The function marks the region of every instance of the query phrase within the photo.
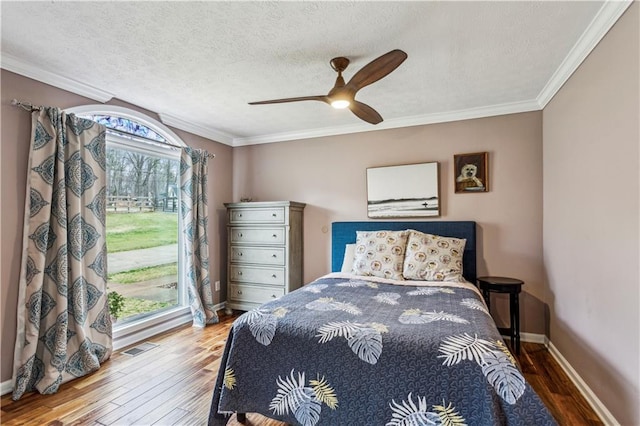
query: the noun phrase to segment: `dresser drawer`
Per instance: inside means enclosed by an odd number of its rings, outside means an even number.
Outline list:
[[[280,286],[284,286],[285,282],[285,268],[275,268],[259,267],[236,265],[230,265],[230,273],[229,280],[236,282],[245,282]]]
[[[284,223],[285,219],[285,209],[282,207],[278,208],[274,207],[275,208],[253,209],[243,209],[241,210],[231,209],[229,220],[230,224],[242,224],[265,223]]]
[[[232,227],[230,231],[230,239],[232,243],[272,244],[280,244],[284,245],[286,240],[285,229],[283,228],[252,228]]]
[[[250,302],[262,304],[272,300],[274,300],[284,295],[284,288],[280,288],[274,287],[275,288],[262,287],[247,285],[240,285],[232,284],[229,286],[230,292],[230,299],[238,301]]]
[[[282,247],[275,247],[271,248],[267,247],[255,247],[233,246],[231,248],[231,253],[230,257],[232,262],[239,263],[248,263],[283,266],[285,265],[285,249]]]

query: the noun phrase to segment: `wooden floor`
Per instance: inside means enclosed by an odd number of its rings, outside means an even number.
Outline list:
[[[29,394],[16,402],[11,400],[11,394],[1,397],[1,424],[8,425],[206,425],[214,383],[227,334],[234,317],[221,315],[221,323],[202,329],[186,326],[149,340],[161,346],[133,357],[117,352],[96,373],[63,385],[56,395]],[[602,423],[542,344],[523,343],[522,352],[518,359],[527,378],[560,425],[598,425]],[[249,414],[245,425],[264,426],[278,426],[284,424],[258,415]],[[233,416],[228,425],[240,425]]]

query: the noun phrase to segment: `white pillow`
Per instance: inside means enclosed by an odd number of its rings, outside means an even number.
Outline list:
[[[346,273],[351,273],[353,266],[355,250],[356,243],[352,244],[346,244],[345,249],[344,257],[342,265],[341,272]]]
[[[356,275],[365,276],[374,276],[384,278],[399,280],[404,280],[402,273],[403,271],[403,264],[408,235],[408,231],[372,231],[368,232],[356,231],[356,243],[352,273]]]
[[[403,268],[403,275],[405,279],[412,280],[463,282],[463,254],[466,240],[423,233],[411,230],[408,238]]]

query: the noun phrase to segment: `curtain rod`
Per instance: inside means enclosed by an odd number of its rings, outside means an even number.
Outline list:
[[[39,111],[43,108],[40,106],[34,106],[33,104],[26,102],[19,101],[15,99],[12,99],[11,104],[13,106],[19,107],[29,112],[38,111]]]
[[[43,106],[35,106],[28,102],[23,102],[16,99],[12,99],[11,105],[21,108],[29,112],[38,111],[42,110]],[[109,128],[107,129],[119,133],[123,133],[131,136],[140,137],[144,139],[147,139],[151,141],[156,142],[155,140],[138,135],[114,129]],[[210,153],[206,152],[206,156],[209,158],[215,158],[217,155]],[[181,147],[170,144],[166,144],[173,147],[179,148]]]

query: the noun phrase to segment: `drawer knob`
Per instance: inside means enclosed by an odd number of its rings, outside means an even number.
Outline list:
[[[239,276],[242,276],[242,272],[240,270],[238,273]]]
[[[240,290],[238,290],[237,293],[238,295],[242,295],[242,291]]]
[[[273,254],[272,257],[275,258],[278,256],[275,254]]]
[[[272,217],[277,217],[277,215],[278,214],[274,213],[273,212]]]
[[[238,217],[242,217],[242,214],[238,214]]]
[[[277,238],[277,235],[275,234],[272,235],[273,238]]]
[[[238,234],[239,237],[243,237],[243,234],[241,233]]]
[[[276,299],[274,298],[276,298],[278,297],[274,294],[273,293],[272,298]]]
[[[243,256],[243,253],[241,252],[240,251],[238,255],[240,256]]]
[[[274,275],[273,273],[272,278],[277,278],[275,273]]]

